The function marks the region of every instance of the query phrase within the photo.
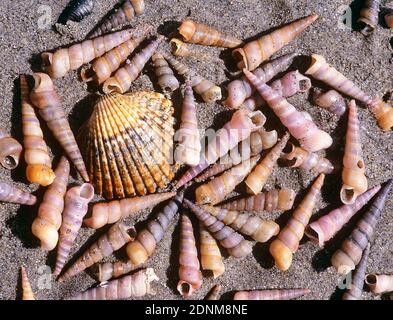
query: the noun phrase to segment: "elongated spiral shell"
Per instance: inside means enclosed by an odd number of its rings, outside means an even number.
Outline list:
[[[60,229],[60,234],[57,251],[56,266],[55,265],[54,275],[58,276],[61,272],[68,256],[72,246],[82,225],[83,219],[88,209],[88,204],[94,196],[94,189],[92,185],[88,183],[85,183],[80,186],[75,186],[68,190],[65,196],[65,204],[63,214],[63,218]]]
[[[109,262],[101,263],[93,265],[91,269],[95,276],[99,282],[105,282],[113,278],[117,278],[123,275],[127,274],[136,269],[140,267],[140,265],[135,266],[129,261],[124,262],[122,261],[117,261],[115,262]]]
[[[376,193],[380,190],[381,186],[377,184],[377,186],[371,188],[357,198],[354,203],[341,206],[328,213],[317,220],[313,222],[308,225],[305,232],[307,236],[321,247],[337,233],[352,218],[361,208],[365,206]]]
[[[234,300],[288,300],[297,298],[302,296],[311,292],[309,289],[267,289],[263,290],[241,291],[237,291],[234,296]]]
[[[22,265],[21,269],[21,273],[22,291],[22,300],[35,300],[34,294],[29,281],[26,270]]]
[[[390,130],[393,126],[393,108],[390,104],[386,103],[380,99],[379,98],[375,98],[372,103],[368,106],[374,115],[376,119],[379,126],[385,131]]]
[[[30,102],[29,95],[30,91],[26,76],[21,74],[20,79],[22,124],[24,139],[23,143],[25,149],[24,154],[25,162],[27,163],[26,174],[28,180],[33,183],[37,183],[43,186],[47,186],[51,184],[55,178],[55,175],[51,168],[52,164],[48,152],[47,146],[43,138],[43,133],[40,126],[40,123]]]
[[[34,73],[35,85],[30,94],[31,103],[38,108],[40,116],[45,120],[49,128],[56,139],[63,148],[68,158],[69,158],[85,181],[89,181],[85,165],[73,133],[71,129],[64,111],[61,105],[60,99],[56,92],[52,81],[50,77],[43,73]]]
[[[31,194],[13,186],[5,182],[0,182],[0,201],[5,202],[15,203],[25,205],[33,205],[35,204],[37,200],[35,196]]]
[[[180,87],[179,83],[172,70],[169,66],[164,57],[159,53],[155,53],[152,57],[153,65],[154,63],[155,73],[158,79],[158,83],[164,92],[165,93],[169,93],[174,91]]]
[[[339,92],[343,93],[343,94],[358,100],[367,105],[373,100],[353,82],[347,78],[333,67],[327,63],[325,58],[320,55],[314,54],[310,57],[312,58],[312,63],[310,67],[305,74],[310,75],[314,78],[325,83]]]
[[[222,98],[221,88],[210,81],[197,74],[187,66],[174,58],[171,55],[163,53],[164,57],[175,70],[177,73],[185,78],[191,78],[191,85],[193,89],[197,94],[201,96],[204,101],[208,103],[212,103]]]
[[[203,171],[211,164],[215,163],[219,158],[228,153],[228,151],[232,149],[240,142],[248,138],[251,134],[253,132],[261,129],[266,120],[265,116],[259,111],[251,112],[243,110],[237,110],[232,116],[231,120],[226,123],[222,128],[218,130],[216,134],[209,143],[200,162],[197,166],[192,167],[180,178],[175,187],[179,188],[191,180]]]
[[[368,245],[364,251],[361,259],[351,278],[351,282],[349,287],[344,294],[342,298],[344,300],[360,300],[362,294],[367,266],[368,259],[370,251],[370,245]]]
[[[367,274],[365,281],[368,287],[372,293],[376,294],[380,294],[388,292],[393,292],[393,275],[385,275],[371,274]]]
[[[195,192],[196,200],[196,204],[210,204],[214,205],[223,201],[227,195],[233,191],[237,185],[241,183],[249,173],[255,166],[259,160],[260,156],[255,156],[235,166],[221,175],[212,179],[212,180],[205,184],[198,187]]]
[[[109,300],[124,299],[136,297],[142,297],[148,294],[152,293],[151,286],[151,281],[158,281],[159,279],[152,268],[148,268],[139,271],[131,275],[125,276],[119,279],[112,280],[101,284],[97,287],[90,289],[71,298],[71,300]]]
[[[318,18],[318,15],[314,14],[292,22],[256,40],[249,42],[242,48],[237,49],[233,51],[233,56],[239,61],[237,65],[239,69],[245,68],[251,71],[255,69],[263,62],[270,58],[276,52],[296,38],[310,25]]]
[[[178,29],[179,32],[182,36],[186,42],[203,45],[210,46],[216,46],[230,48],[234,48],[240,45],[242,42],[241,40],[229,35],[223,33],[213,28],[203,24],[195,22],[189,19],[185,19],[182,23]]]
[[[84,219],[84,224],[91,228],[98,229],[105,225],[114,223],[121,219],[132,215],[139,211],[152,207],[176,195],[176,192],[167,192],[165,193],[161,193],[143,196],[110,201],[111,202],[104,202],[98,203],[93,206],[91,217]]]
[[[334,114],[336,114],[340,116],[344,114],[346,110],[346,103],[344,99],[341,95],[341,94],[334,90],[331,90],[324,92],[318,88],[314,89],[312,98],[314,104],[325,109]]]
[[[105,53],[116,47],[122,43],[128,40],[132,37],[132,30],[124,30],[121,31],[95,38],[91,40],[86,40],[80,43],[72,45],[68,48],[62,48],[57,50],[53,53],[45,52],[41,54],[42,63],[41,67],[43,71],[49,74],[51,78],[60,78],[66,75],[69,71],[78,69],[84,64],[88,63],[94,59],[101,56]]]
[[[114,75],[106,80],[103,85],[103,92],[107,94],[114,92],[120,93],[124,93],[128,91],[131,87],[131,83],[135,80],[143,69],[145,65],[150,59],[156,50],[159,44],[162,40],[161,35],[160,37],[148,44],[142,51],[138,53],[131,59],[130,63],[125,65],[117,70]]]
[[[203,270],[211,270],[215,279],[225,272],[225,267],[223,262],[221,253],[216,241],[211,235],[205,228],[201,220],[199,224],[200,240],[200,247],[201,265]]]
[[[114,252],[121,248],[127,243],[134,240],[136,236],[136,231],[134,226],[130,226],[125,224],[121,222],[117,222],[117,223],[111,226],[108,231],[104,234],[84,252],[62,276],[58,281],[63,281],[83,271],[104,258],[110,256]]]
[[[350,101],[349,108],[348,125],[347,129],[343,163],[342,179],[343,183],[340,193],[341,201],[345,204],[352,204],[360,194],[364,193],[367,189],[368,183],[365,174],[365,164],[362,158],[362,149],[360,133],[360,124],[357,115],[357,108],[354,100]]]
[[[220,298],[220,294],[222,290],[222,286],[218,284],[211,289],[205,300],[219,300]]]
[[[62,214],[64,207],[64,197],[67,189],[70,167],[69,162],[66,157],[62,156],[55,171],[55,179],[45,192],[43,199],[39,207],[37,216],[34,220],[32,226],[32,233],[40,240],[42,249],[48,251],[53,250],[56,246],[59,238],[58,231],[60,228],[62,221]]]
[[[248,98],[252,96],[255,91],[255,89],[244,75],[239,79],[237,79],[230,82],[227,87],[227,99],[222,103],[231,109],[236,109],[240,108],[243,103]],[[264,63],[259,67],[253,71],[253,74],[260,79],[264,83],[268,82],[279,73],[285,71],[289,67],[293,60],[296,54],[290,53],[292,54],[287,54],[280,57]]]
[[[322,186],[324,181],[324,174],[320,174],[313,184],[310,190],[297,208],[293,213],[290,219],[286,225],[281,231],[276,239],[271,244],[269,250],[273,257],[276,265],[280,270],[284,271],[288,270],[292,263],[293,255],[298,249],[300,242],[304,235],[304,231],[310,219]]]
[[[63,24],[66,24],[69,20],[73,21],[78,22],[82,21],[85,17],[91,14],[93,10],[95,2],[95,0],[71,0],[61,14],[59,18],[59,22]]]
[[[360,24],[362,29],[361,30],[362,34],[367,35],[365,36],[371,35],[378,24],[379,13],[380,9],[381,1],[379,0],[365,0],[363,8],[360,12],[360,18],[358,19],[358,23]]]
[[[196,216],[204,225],[211,234],[223,247],[227,249],[229,254],[236,258],[242,258],[246,256],[251,253],[252,249],[251,242],[245,240],[243,236],[231,228],[227,226],[202,208],[196,205],[187,199],[184,199],[183,205],[187,208],[191,210]]]
[[[354,269],[361,259],[362,253],[373,236],[374,230],[385,204],[386,199],[393,184],[393,179],[390,179],[380,190],[372,202],[368,210],[357,223],[356,226],[352,232],[343,242],[341,246],[333,255],[331,259],[331,262],[338,272],[344,274]]]
[[[190,56],[191,53],[189,48],[188,45],[179,39],[175,38],[173,38],[170,40],[171,48],[171,53],[175,56],[182,57],[186,57]]]
[[[280,230],[280,228],[278,224],[271,220],[264,220],[256,216],[246,213],[240,213],[237,211],[230,211],[226,209],[204,205],[201,207],[207,212],[235,230],[241,233],[250,237],[256,241],[263,243],[266,242],[274,236],[278,234]]]
[[[393,28],[393,12],[390,12],[384,16],[384,19],[386,24],[389,28]]]
[[[145,5],[144,0],[124,0],[121,6],[112,13],[106,17],[100,25],[93,30],[93,33],[91,33],[91,37],[95,37],[99,35],[104,34],[118,27],[123,25],[132,20],[135,16],[139,16],[143,13],[145,9]]]
[[[249,197],[230,201],[224,204],[220,205],[220,207],[231,211],[249,211],[258,213],[262,213],[263,211],[272,212],[277,210],[282,211],[290,210],[293,206],[294,201],[296,194],[292,189],[282,188],[284,189],[275,189],[257,194]]]
[[[14,169],[18,166],[19,162],[20,155],[23,149],[20,143],[9,135],[5,129],[0,127],[0,162],[3,167],[10,170]]]
[[[268,153],[263,159],[254,169],[248,176],[245,181],[247,188],[248,192],[255,195],[261,192],[269,177],[277,163],[277,161],[290,136],[287,132],[283,137]]]
[[[333,141],[330,135],[324,131],[320,130],[313,121],[304,117],[304,115],[300,112],[283,97],[281,96],[274,90],[267,85],[263,83],[249,71],[244,70],[244,73],[273,111],[279,118],[282,123],[296,139],[298,139],[302,147],[308,151],[313,152],[330,147]]]
[[[186,164],[190,166],[198,165],[200,160],[201,146],[200,137],[197,118],[195,101],[190,82],[187,81],[184,92],[180,127],[177,134],[179,143],[176,148],[174,153],[175,161],[180,164]]]
[[[198,258],[198,253],[196,247],[194,234],[192,224],[188,216],[183,214],[180,219],[181,229],[180,233],[179,252],[179,281],[177,285],[177,289],[180,294],[185,298],[189,297],[202,286],[202,274],[200,270],[200,264]]]

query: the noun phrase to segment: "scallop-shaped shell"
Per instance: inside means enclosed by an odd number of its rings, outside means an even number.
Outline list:
[[[85,157],[88,167],[89,175],[95,187],[96,193],[101,194],[108,199],[119,198],[154,193],[159,189],[165,188],[174,176],[170,163],[170,156],[173,145],[174,123],[172,103],[161,94],[153,92],[143,91],[123,95],[115,93],[104,96],[97,101],[92,115],[88,123],[88,131],[86,135]]]

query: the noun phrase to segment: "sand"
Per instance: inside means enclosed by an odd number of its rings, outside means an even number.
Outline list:
[[[166,35],[172,32],[179,21],[188,16],[245,39],[314,12],[320,15],[319,20],[297,40],[280,51],[278,55],[296,51],[299,55],[292,67],[304,72],[309,64],[307,56],[314,52],[324,55],[330,63],[371,94],[385,95],[391,93],[393,67],[392,62],[391,31],[380,24],[372,37],[366,38],[351,26],[343,29],[338,27],[341,6],[348,5],[349,1],[257,0],[238,1],[198,0],[193,1],[179,0],[146,0],[146,14],[131,22],[132,26],[149,22],[162,33]],[[3,0],[0,15],[0,125],[8,129],[17,140],[22,141],[17,81],[19,74],[30,73],[39,68],[39,53],[81,40],[117,1],[98,1],[93,14],[81,22],[63,30],[63,36],[51,28],[68,0],[56,1],[48,7],[39,6],[36,1],[28,0],[17,1]],[[342,239],[351,229],[351,224],[323,250],[304,239],[289,271],[283,273],[274,268],[268,253],[266,244],[255,246],[252,254],[242,260],[225,257],[225,274],[216,280],[209,276],[204,277],[202,288],[192,297],[202,299],[214,284],[222,283],[226,298],[230,298],[233,291],[242,289],[307,287],[312,292],[303,299],[337,299],[341,292],[336,288],[339,276],[329,265],[329,258]],[[37,299],[61,299],[95,285],[95,280],[85,272],[62,284],[50,281],[42,274],[54,265],[54,254],[41,251],[29,228],[37,212],[37,207],[21,207],[17,205],[2,203],[0,207],[0,299],[15,299],[21,297],[19,267],[25,264]],[[370,186],[386,181],[393,173],[392,149],[392,132],[382,133],[368,109],[359,108],[367,178]],[[157,295],[146,298],[165,299],[180,299],[176,290],[178,261],[178,228],[176,219],[148,263],[161,279],[153,285]],[[89,117],[95,92],[79,81],[77,72],[70,72],[65,78],[54,81],[72,126],[75,130]],[[375,232],[368,267],[369,272],[392,273],[393,237],[393,196],[391,195]],[[308,94],[300,94],[289,100],[301,110],[307,110],[319,126],[330,133],[335,141],[328,153],[328,158],[337,163],[341,161],[347,117],[339,118],[310,104]],[[202,75],[224,87],[234,70],[228,50],[193,46],[202,58],[185,60]],[[285,168],[277,168],[269,179],[266,189],[277,187],[292,187],[298,194],[295,205],[299,203],[313,178],[309,173]],[[327,177],[313,220],[339,205],[340,172]],[[230,116],[230,112],[218,104],[208,105],[199,101],[198,116],[201,128],[218,127]],[[0,168],[0,179],[35,193],[41,200],[43,189],[27,183],[24,172],[24,160],[13,172]],[[157,88],[149,68],[132,84],[132,90]],[[72,251],[73,257],[95,232],[84,227],[79,234]],[[268,117],[267,128],[283,132],[283,128],[269,110],[264,110]],[[290,216],[290,212],[265,215],[276,219],[282,227]],[[47,140],[54,154],[59,156],[59,150],[50,133],[46,131]],[[135,222],[144,221],[151,211],[144,211],[134,217]],[[43,13],[50,9],[49,24],[45,29]],[[380,299],[364,292],[363,299]],[[180,110],[179,99],[175,98],[175,109]],[[124,257],[124,252],[120,252],[116,257]],[[361,1],[355,1],[356,8]]]

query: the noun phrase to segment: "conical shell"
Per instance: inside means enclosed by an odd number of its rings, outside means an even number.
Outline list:
[[[161,94],[153,92],[137,92],[124,95],[114,93],[101,97],[98,101],[88,123],[87,144],[85,156],[90,177],[95,187],[96,193],[101,194],[107,199],[122,198],[137,195],[143,195],[156,192],[157,188],[165,188],[174,176],[170,165],[174,131],[173,127],[174,119],[172,115],[173,111],[172,103]]]
[[[59,23],[66,24],[69,20],[77,22],[79,22],[92,13],[96,0],[71,0],[61,14],[58,20]]]
[[[0,201],[5,202],[15,203],[25,205],[34,205],[36,202],[37,198],[33,195],[9,184],[5,182],[0,182]]]
[[[263,290],[241,291],[237,291],[234,296],[234,300],[288,300],[297,298],[309,293],[310,293],[310,289],[267,289]]]
[[[26,270],[22,265],[21,269],[21,273],[22,289],[22,300],[35,300],[34,294],[29,281]]]

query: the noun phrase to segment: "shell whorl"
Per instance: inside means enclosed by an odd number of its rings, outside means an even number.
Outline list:
[[[111,262],[99,263],[94,265],[90,268],[98,281],[101,282],[105,282],[113,278],[117,278],[123,275],[127,274],[136,269],[142,266],[139,265],[135,266],[129,261],[124,262],[122,261],[117,261],[115,262]]]
[[[13,138],[7,133],[5,129],[0,127],[0,162],[3,167],[9,170],[15,169],[18,165],[20,156],[23,149],[21,144],[17,140]]]
[[[5,182],[0,181],[0,201],[5,202],[15,203],[25,205],[34,205],[36,202],[37,198],[33,195],[20,189],[9,184]]]
[[[288,300],[297,298],[302,296],[311,292],[309,289],[267,289],[263,290],[241,291],[237,291],[234,296],[234,300]]]
[[[71,0],[61,14],[58,20],[60,23],[65,24],[70,20],[75,22],[79,22],[83,20],[84,18],[92,13],[95,4],[95,0]]]
[[[164,57],[159,53],[155,53],[152,57],[153,64],[155,69],[155,73],[158,80],[158,83],[164,93],[169,93],[174,91],[180,87],[179,83],[172,70],[169,66]]]

